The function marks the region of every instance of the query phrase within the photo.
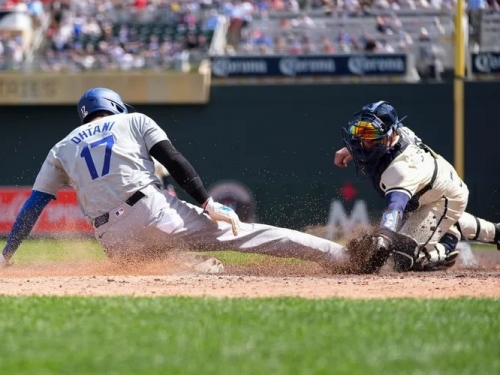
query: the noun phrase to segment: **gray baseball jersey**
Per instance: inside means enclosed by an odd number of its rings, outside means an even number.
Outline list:
[[[40,171],[33,189],[54,195],[63,185],[70,185],[76,190],[80,206],[86,217],[91,220],[103,214],[109,213],[106,221],[97,225],[93,222],[96,238],[110,257],[135,254],[147,255],[157,251],[163,252],[173,248],[200,251],[225,249],[236,251],[260,253],[318,261],[329,267],[345,260],[347,255],[342,246],[331,241],[296,231],[260,224],[243,224],[240,235],[233,236],[230,224],[212,221],[200,207],[194,206],[171,195],[159,188],[160,181],[155,175],[155,165],[149,151],[153,145],[168,138],[164,131],[150,118],[142,114],[135,113],[109,116],[77,128],[51,149]],[[144,194],[144,198],[132,206],[125,202],[138,189]]]
[[[149,149],[158,142],[169,139],[166,134],[150,117],[140,113],[131,113],[108,116],[76,128],[51,149],[36,179],[33,189],[50,194],[55,195],[62,186],[69,185],[76,190],[79,203],[82,210],[87,219],[92,219],[109,211],[123,202],[133,193],[153,183],[161,183],[155,173],[155,164],[149,153]]]

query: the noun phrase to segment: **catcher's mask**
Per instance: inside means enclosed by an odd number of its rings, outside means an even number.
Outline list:
[[[397,128],[402,125],[393,107],[384,101],[375,103],[364,106],[362,110],[356,113],[354,118],[347,126],[343,128],[343,139],[344,143],[350,152],[357,169],[365,176],[370,176],[377,166],[383,156],[390,150],[389,139]]]

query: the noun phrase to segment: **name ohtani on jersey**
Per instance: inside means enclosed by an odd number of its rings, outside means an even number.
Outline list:
[[[71,139],[72,143],[79,144],[82,140],[103,132],[110,131],[115,123],[116,122],[107,122],[101,125],[96,125],[92,128],[87,129],[82,131],[83,132],[78,133],[78,135],[72,138]]]

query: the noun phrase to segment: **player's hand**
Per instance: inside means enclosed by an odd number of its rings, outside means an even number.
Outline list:
[[[3,254],[0,254],[0,269],[6,268],[10,266],[11,264],[4,256]]]
[[[233,233],[236,237],[240,230],[240,221],[238,216],[234,210],[229,207],[214,201],[211,197],[204,203],[203,207],[213,221],[222,221],[231,224]]]
[[[334,164],[338,167],[345,168],[352,159],[352,157],[349,151],[346,147],[345,147],[337,151],[336,152],[334,158]]]

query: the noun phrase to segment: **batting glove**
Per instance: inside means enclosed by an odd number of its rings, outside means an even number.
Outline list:
[[[220,203],[216,202],[210,197],[203,206],[205,212],[209,215],[212,220],[217,221],[222,221],[231,224],[233,233],[236,237],[238,235],[240,228],[240,221],[238,216],[233,209]]]

